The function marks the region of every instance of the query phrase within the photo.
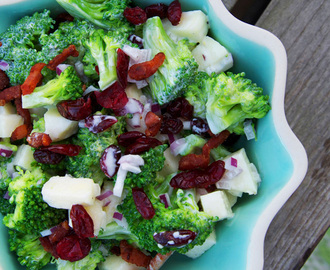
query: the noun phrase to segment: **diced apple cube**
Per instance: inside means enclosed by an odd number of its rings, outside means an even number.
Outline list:
[[[128,85],[125,90],[126,94],[128,98],[133,98],[137,100],[140,100],[140,96],[141,97],[143,93],[142,94],[142,90],[137,88],[136,84],[128,84]]]
[[[20,115],[14,114],[3,114],[5,115],[0,115],[0,138],[7,138],[11,137],[12,132],[19,126],[23,124],[23,119]]]
[[[205,36],[201,43],[195,47],[192,51],[192,53],[199,66],[199,70],[207,72],[210,76],[213,72],[218,73],[222,72],[227,70],[233,66],[233,60],[232,55],[228,52],[226,48],[222,46],[219,42],[208,36]]]
[[[101,270],[108,270],[112,269],[119,270],[142,270],[146,269],[144,267],[140,267],[134,264],[129,263],[125,261],[120,257],[122,256],[111,255],[107,257],[106,260],[98,265],[98,269]]]
[[[238,196],[236,196],[232,194],[228,191],[224,191],[228,199],[230,206],[231,207],[232,207],[236,204],[237,200],[237,198]],[[240,197],[242,196],[239,196],[239,198]]]
[[[5,115],[16,114],[16,110],[14,106],[9,102],[10,103],[6,103],[4,106],[0,106],[0,115]]]
[[[214,230],[212,232],[202,245],[197,245],[195,246],[185,254],[187,256],[194,259],[200,256],[204,253],[214,245],[216,244],[216,234]]]
[[[103,202],[99,200],[96,199],[92,205],[88,206],[84,206],[84,207],[91,218],[92,218],[94,226],[94,235],[96,236],[98,235],[101,228],[105,228],[106,226],[106,213],[107,212],[103,211]]]
[[[45,126],[45,132],[47,135],[48,133],[51,138],[53,142],[59,141],[67,138],[71,136],[77,132],[78,130],[78,121],[72,121],[65,118],[61,116],[56,107],[52,107],[48,109],[48,111],[44,114]]]
[[[234,215],[231,209],[231,208],[230,204],[226,195],[223,191],[214,191],[216,192],[209,193],[200,197],[202,206],[204,212],[214,217],[218,217],[221,220],[227,218],[232,218]]]
[[[87,178],[74,178],[70,176],[54,176],[49,179],[44,185],[42,189],[43,200],[49,205],[54,208],[67,209],[71,209],[72,205],[76,204],[80,204],[84,206],[93,205],[95,200],[96,196],[100,195],[100,186],[91,179]]]
[[[27,170],[33,169],[32,168],[31,164],[34,160],[33,151],[31,146],[27,145],[22,145],[20,146],[19,146],[16,154],[12,162],[14,166],[19,166],[24,169]]]
[[[201,42],[207,34],[209,29],[208,18],[203,12],[199,10],[194,11],[182,12],[181,18],[179,24],[174,27],[168,19],[163,19],[163,26],[166,32],[172,40],[177,41],[184,38],[188,38],[192,42]]]

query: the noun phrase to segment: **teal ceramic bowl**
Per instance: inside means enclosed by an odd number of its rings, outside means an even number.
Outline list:
[[[190,10],[199,9],[208,14],[211,30],[211,35],[230,50],[234,58],[234,72],[245,72],[247,76],[261,86],[270,97],[272,109],[267,116],[259,121],[257,127],[258,141],[247,141],[243,139],[238,143],[245,147],[250,158],[260,171],[262,182],[257,196],[242,197],[234,208],[235,215],[232,219],[219,223],[216,230],[218,243],[202,256],[194,260],[178,254],[171,257],[161,269],[180,270],[184,269],[197,270],[244,270],[260,270],[263,266],[263,244],[267,228],[274,216],[302,181],[307,171],[307,158],[305,150],[290,128],[286,120],[284,110],[284,100],[287,66],[286,52],[281,42],[272,34],[262,29],[243,23],[232,16],[226,9],[220,0],[180,0],[184,10]],[[55,14],[61,11],[55,0],[1,0],[0,5],[0,32],[4,31],[8,26],[24,15],[30,15],[35,11],[40,11],[46,8],[51,9]],[[12,270],[21,268],[18,264],[15,257],[10,252],[7,245],[7,232],[4,226],[0,223],[0,269]],[[140,0],[135,1],[138,5],[145,6],[158,1],[152,0]],[[172,1],[163,0],[164,4]]]

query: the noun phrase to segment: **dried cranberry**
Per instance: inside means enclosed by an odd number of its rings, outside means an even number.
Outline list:
[[[117,137],[117,141],[119,145],[126,147],[130,145],[131,144],[133,144],[136,140],[140,138],[145,137],[145,134],[142,133],[137,131],[129,131],[131,132],[126,132],[121,134]]]
[[[172,118],[166,115],[164,115],[160,130],[161,133],[164,134],[168,134],[173,133],[171,134],[176,134],[180,133],[183,128],[183,124],[181,120],[177,118]]]
[[[127,79],[129,63],[129,57],[124,51],[119,48],[117,50],[117,62],[116,69],[117,73],[118,81],[124,89],[127,85]]]
[[[44,250],[49,253],[56,259],[60,258],[59,257],[56,250],[56,243],[52,243],[49,238],[50,237],[46,236],[44,237],[40,237],[39,240]]]
[[[134,202],[138,211],[144,219],[148,219],[146,220],[152,219],[155,214],[155,211],[153,206],[150,200],[142,188],[133,188],[132,190],[132,194]]]
[[[166,109],[168,114],[172,116],[174,118],[182,117],[183,118],[186,120],[191,120],[193,117],[193,107],[185,98],[181,97],[179,97],[169,103]]]
[[[65,221],[64,221],[55,227],[51,229],[52,233],[52,234],[48,236],[49,239],[51,243],[56,243],[63,239],[66,236],[72,233],[72,228],[69,227],[68,222],[66,219]]]
[[[45,151],[49,151],[55,153],[64,155],[69,156],[77,156],[81,150],[82,148],[81,146],[70,144],[54,144],[56,145],[45,146],[47,147],[42,147],[41,150]]]
[[[181,5],[178,0],[175,0],[169,5],[167,13],[167,17],[173,26],[174,25],[178,25],[181,19],[182,12]]]
[[[160,129],[161,125],[161,121],[162,121],[161,117],[150,111],[146,114],[145,121],[145,123],[147,127],[145,134],[148,136],[156,136]]]
[[[220,160],[217,160],[210,164],[206,170],[204,171],[209,175],[210,179],[210,185],[214,184],[219,181],[222,177],[225,171],[225,167],[224,169],[225,164],[224,161]]]
[[[181,247],[186,245],[193,241],[196,237],[198,233],[188,230],[177,230],[175,231],[168,231],[157,233],[156,232],[153,236],[154,240],[159,244],[165,247]]]
[[[89,93],[84,96],[85,101],[87,101],[89,99],[91,100],[92,108],[92,113],[94,113],[101,110],[102,108],[103,107],[99,105],[96,98],[95,91],[93,91]]]
[[[70,211],[70,217],[72,221],[72,226],[77,236],[81,238],[94,237],[94,226],[92,218],[90,216],[82,205],[78,204],[74,205],[73,205]]]
[[[146,13],[148,18],[150,18],[156,16],[160,17],[161,19],[165,19],[167,16],[167,12],[168,6],[162,3],[156,3],[158,4],[153,4],[146,7],[145,10]]]
[[[105,108],[116,110],[120,110],[121,109],[127,104],[128,100],[128,98],[125,92],[125,89],[120,85],[118,81],[114,83],[109,87],[103,91],[101,92],[95,92],[96,99],[99,105],[100,105]]]
[[[196,117],[191,120],[191,126],[192,132],[200,135],[207,136],[208,136],[209,127],[206,121],[205,122],[202,118]]]
[[[65,237],[57,244],[56,249],[58,256],[63,260],[67,260],[71,262],[74,262],[82,259],[88,255],[91,249],[91,241],[87,238],[80,238],[76,235],[74,234]]]
[[[145,11],[142,8],[138,7],[131,8],[127,7],[124,11],[123,15],[128,21],[135,25],[138,25],[143,23],[147,21],[147,15]]]
[[[52,152],[48,150],[37,149],[34,153],[33,155],[35,160],[40,163],[47,164],[52,164],[54,165],[59,163],[64,159],[65,155],[60,154]]]
[[[85,120],[85,128],[86,126],[89,130],[91,132],[96,134],[104,131],[109,128],[113,125],[118,122],[117,118],[113,116],[103,115],[99,115],[95,114],[97,115],[88,116]]]
[[[117,172],[119,167],[119,164],[117,163],[121,156],[121,151],[119,147],[115,145],[111,145],[105,149],[101,157],[100,161],[100,165],[102,170],[105,174],[106,176],[110,178],[114,176]]]
[[[150,137],[142,137],[138,139],[132,144],[131,144],[126,148],[125,153],[126,154],[140,154],[149,150],[150,149],[162,144],[158,139]]]
[[[91,98],[87,98],[87,100],[86,100],[82,97],[75,100],[69,100],[63,101],[59,103],[56,105],[59,112],[64,118],[74,121],[78,121],[84,119],[92,113],[92,102]]]

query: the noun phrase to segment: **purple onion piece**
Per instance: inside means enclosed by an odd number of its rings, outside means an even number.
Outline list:
[[[113,195],[113,192],[111,190],[107,190],[107,191],[96,197],[96,199],[100,200],[101,201],[109,197],[109,196]]]
[[[101,157],[100,161],[100,165],[102,170],[105,174],[107,177],[112,178],[117,172],[119,167],[118,160],[120,159],[121,155],[121,151],[119,147],[115,145],[110,145],[109,147],[105,149]]]
[[[115,219],[117,219],[121,221],[123,217],[123,215],[122,214],[118,212],[114,212],[113,217]]]

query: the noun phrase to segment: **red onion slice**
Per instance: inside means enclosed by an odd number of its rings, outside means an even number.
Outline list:
[[[107,198],[112,195],[113,195],[113,192],[110,190],[108,190],[106,191],[100,195],[95,198],[99,200],[101,201]]]
[[[0,62],[0,69],[4,71],[8,70],[10,67],[8,63],[2,60]]]
[[[91,85],[83,92],[83,96],[84,96],[90,93],[95,91],[100,92],[101,90],[100,89],[95,87]]]
[[[237,159],[236,159],[232,157],[231,157],[230,161],[231,165],[232,166],[237,168],[237,163],[238,163]]]
[[[142,157],[138,155],[130,154],[122,156],[119,160],[118,163],[118,164],[122,164],[127,163],[136,166],[142,166],[144,165],[144,161]]]
[[[122,195],[124,185],[124,181],[125,181],[127,175],[127,171],[121,168],[121,166],[120,166],[117,173],[116,182],[113,191],[113,195],[118,196],[116,197],[121,197]]]
[[[176,140],[172,143],[170,145],[170,149],[173,155],[176,156],[186,147],[186,142],[185,138],[181,138],[181,139]]]
[[[123,219],[123,215],[122,214],[118,212],[114,212],[113,217],[113,218],[121,221]]]
[[[109,147],[105,149],[101,157],[100,161],[100,165],[102,170],[105,174],[107,177],[111,178],[115,175],[118,170],[119,167],[118,162],[120,158],[121,154],[121,151],[119,147],[115,145],[110,145]]]
[[[135,174],[137,174],[141,172],[141,169],[138,167],[128,163],[124,163],[120,165],[124,171],[125,170],[131,172]]]
[[[255,135],[253,126],[252,125],[252,120],[248,120],[243,123],[245,135],[246,135],[247,140],[250,140],[255,139]]]
[[[2,145],[0,145],[0,156],[8,158],[12,156],[13,152],[13,150],[9,147]]]
[[[43,237],[51,235],[52,233],[51,229],[47,229],[41,232],[40,233],[41,236]]]
[[[133,114],[138,113],[142,114],[143,110],[144,107],[142,103],[134,98],[128,98],[128,102],[126,104],[121,110],[117,110],[116,113],[116,115],[122,116],[127,114],[129,113]]]
[[[159,195],[159,198],[161,202],[165,205],[165,208],[169,208],[167,207],[171,206],[170,198],[169,197],[168,193],[163,194]]]
[[[4,199],[8,200],[12,197],[9,196],[9,192],[7,191],[4,195],[3,197]]]
[[[71,65],[65,64],[59,64],[56,68],[56,74],[59,75],[68,67]]]

